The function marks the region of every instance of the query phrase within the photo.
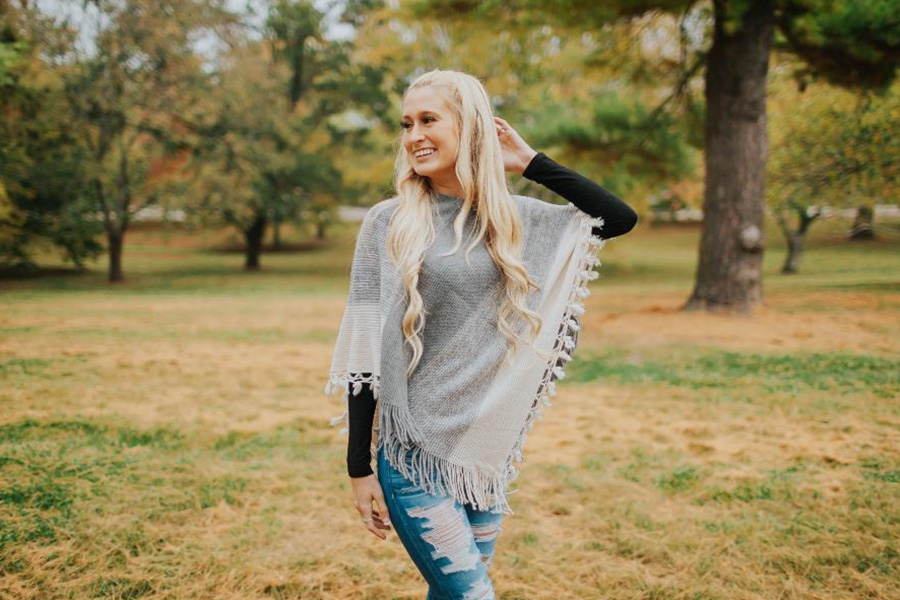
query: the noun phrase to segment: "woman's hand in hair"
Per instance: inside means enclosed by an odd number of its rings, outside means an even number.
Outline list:
[[[391,530],[390,519],[380,483],[374,474],[363,477],[351,477],[351,482],[356,508],[362,518],[367,529],[382,540],[386,540],[386,535],[381,530]],[[376,506],[373,511],[373,501]]]
[[[506,171],[510,172],[523,173],[528,165],[537,153],[524,140],[515,129],[512,128],[504,119],[495,116],[494,119],[496,125],[498,138],[503,152],[504,167]]]

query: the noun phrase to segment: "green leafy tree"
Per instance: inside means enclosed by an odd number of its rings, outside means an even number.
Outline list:
[[[50,21],[35,11],[0,3],[0,264],[11,268],[33,270],[37,268],[33,258],[34,252],[45,245],[62,249],[64,258],[81,268],[88,259],[98,256],[102,248],[95,240],[99,232],[87,195],[84,149],[74,137],[59,75],[48,61],[71,46],[71,39]]]
[[[83,14],[96,16],[90,28],[95,32],[93,53],[82,53],[65,75],[67,95],[81,136],[90,153],[89,176],[91,194],[101,215],[106,234],[109,258],[109,281],[123,281],[122,259],[125,235],[136,212],[159,201],[165,182],[148,179],[150,162],[170,156],[182,143],[177,135],[180,117],[196,103],[196,92],[203,77],[201,59],[195,52],[192,40],[193,34],[233,25],[233,16],[222,8],[221,0],[91,0],[85,3],[96,9]]]
[[[343,176],[346,171],[356,169],[355,163],[347,169],[338,168],[339,157],[350,149],[358,156],[368,132],[365,128],[351,126],[350,122],[361,115],[360,107],[364,107],[368,118],[385,121],[388,114],[388,100],[381,86],[388,71],[385,65],[362,64],[354,58],[355,45],[354,41],[327,39],[323,33],[324,15],[310,1],[276,0],[266,22],[265,32],[275,59],[288,67],[289,79],[286,88],[287,107],[303,137],[316,136],[317,132],[325,131],[329,134],[317,148],[315,154],[328,168],[298,153],[298,163],[292,170],[294,180],[285,173],[279,178],[284,186],[305,195],[302,200],[302,209],[293,213],[304,215],[316,226],[317,237],[324,237],[325,228],[332,218],[336,198],[342,195],[355,195],[355,189],[344,182]],[[369,14],[378,4],[369,0],[352,0],[343,4],[338,20],[358,28],[364,15]],[[275,210],[273,214],[273,225],[276,235],[282,214]],[[295,210],[297,203],[290,203],[288,207]],[[337,173],[341,174],[340,181],[334,178]],[[318,180],[319,185],[309,185]]]
[[[780,92],[782,107],[772,125],[773,149],[769,164],[767,195],[770,207],[785,238],[788,250],[782,273],[798,273],[806,235],[814,222],[821,217],[825,206],[836,209],[864,206],[871,215],[875,202],[895,202],[900,192],[900,92],[895,84],[888,93],[881,96],[832,88],[822,84],[811,84],[805,93]]]
[[[287,111],[284,100],[284,86],[287,79],[284,65],[274,62],[268,43],[249,42],[232,48],[223,62],[223,68],[215,74],[196,121],[196,137],[192,159],[189,165],[190,185],[183,196],[198,220],[207,224],[224,223],[239,229],[245,241],[245,270],[259,269],[265,234],[275,215],[280,219],[298,219],[314,193],[336,192],[340,182],[340,174],[321,151],[329,145],[328,133],[323,130],[317,132],[305,126],[301,113]]]
[[[282,222],[313,223],[320,238],[330,221],[338,198],[348,193],[340,165],[352,150],[357,152],[367,132],[349,124],[351,110],[364,98],[376,110],[386,103],[379,88],[380,70],[357,66],[351,59],[352,42],[325,39],[322,33],[325,15],[308,2],[280,0],[273,3],[266,19],[262,41],[247,40],[232,47],[213,77],[192,163],[193,191],[199,217],[206,222],[224,222],[239,229],[246,241],[245,269],[258,269],[265,234],[271,225],[277,243]]]
[[[266,33],[275,58],[288,66],[289,79],[286,89],[286,114],[290,115],[308,90],[317,74],[312,70],[327,65],[327,58],[321,57],[330,46],[323,36],[322,29],[323,14],[308,2],[296,2],[288,0],[278,0],[273,6],[266,22]],[[281,223],[286,219],[297,220],[301,214],[300,207],[303,203],[304,184],[308,185],[310,181],[307,171],[316,163],[300,153],[296,164],[269,174],[265,183],[264,192],[270,199],[269,203],[275,249],[281,246]]]

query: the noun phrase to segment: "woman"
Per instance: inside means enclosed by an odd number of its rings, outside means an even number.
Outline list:
[[[533,150],[505,120],[493,116],[488,95],[478,79],[455,71],[431,71],[417,78],[404,94],[401,139],[395,166],[396,197],[378,203],[367,213],[357,238],[348,300],[335,349],[326,394],[344,389],[348,409],[332,423],[344,423],[349,431],[347,462],[357,508],[367,529],[382,540],[392,525],[429,586],[428,599],[495,598],[488,571],[504,514],[513,514],[506,499],[508,483],[517,476],[525,437],[551,395],[576,345],[589,280],[596,278],[597,252],[607,239],[629,232],[637,222],[636,212],[602,187]],[[565,197],[571,204],[557,205],[508,193],[504,171],[519,173]],[[377,450],[377,478],[370,465],[372,449]]]

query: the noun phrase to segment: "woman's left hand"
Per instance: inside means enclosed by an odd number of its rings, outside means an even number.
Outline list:
[[[533,157],[537,154],[524,140],[504,119],[495,116],[494,120],[497,127],[497,133],[503,154],[504,169],[509,172],[523,173]]]

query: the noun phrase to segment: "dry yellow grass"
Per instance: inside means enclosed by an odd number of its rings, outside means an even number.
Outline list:
[[[352,505],[343,443],[327,420],[341,411],[338,401],[322,394],[345,293],[347,242],[316,256],[267,256],[269,270],[256,276],[231,275],[233,258],[183,252],[153,252],[154,239],[137,237],[149,251],[134,266],[131,288],[108,291],[92,278],[58,287],[20,283],[2,297],[0,324],[0,598],[7,599],[107,598],[130,599],[423,599],[425,586],[393,532],[384,543],[364,530]],[[662,242],[686,254],[693,249],[694,233],[636,233],[629,243],[611,244],[604,260],[615,268],[594,285],[572,374],[528,438],[522,471],[510,500],[516,515],[505,519],[491,575],[502,600],[630,599],[894,599],[900,597],[900,385],[895,370],[900,364],[900,301],[895,290],[833,289],[793,282],[766,292],[767,305],[753,317],[680,313],[689,280],[657,278],[630,271],[655,260],[639,247]],[[171,280],[162,275],[193,260],[199,273]],[[832,365],[820,376],[808,378],[804,370],[820,361]],[[322,261],[342,267],[325,274],[315,268]],[[767,366],[758,373],[740,361],[747,359]],[[874,270],[888,257],[875,253]]]

